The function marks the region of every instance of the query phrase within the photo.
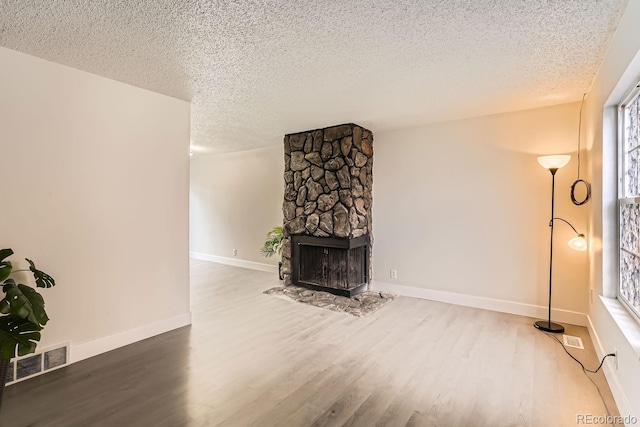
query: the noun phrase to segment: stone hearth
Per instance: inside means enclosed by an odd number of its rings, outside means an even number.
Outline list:
[[[371,213],[372,199],[373,136],[371,131],[354,124],[345,124],[326,128],[286,135],[284,139],[285,163],[284,179],[285,183],[283,210],[284,217],[283,272],[285,285],[298,284],[294,275],[292,241],[291,236],[309,236],[349,240],[367,236],[367,250],[363,253],[367,270],[363,282],[368,285],[370,278],[370,262],[372,242],[372,217]],[[343,290],[362,285],[340,281],[340,284],[329,284],[327,290],[332,292],[331,288]],[[331,275],[342,266],[330,265]],[[347,270],[343,276],[352,277]]]
[[[279,296],[287,298],[293,301],[348,314],[358,317],[366,316],[375,312],[394,299],[394,295],[383,292],[368,292],[362,293],[351,298],[340,296],[325,292],[311,290],[296,286],[287,286],[285,287],[277,287],[264,291],[265,294]]]

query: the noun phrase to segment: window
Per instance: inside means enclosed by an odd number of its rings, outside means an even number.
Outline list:
[[[619,282],[618,297],[640,318],[640,93],[639,84],[627,97],[619,108],[619,147],[620,153],[618,163],[619,185],[618,193],[620,250],[619,255]]]

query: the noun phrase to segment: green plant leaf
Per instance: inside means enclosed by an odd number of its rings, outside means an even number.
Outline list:
[[[44,300],[42,296],[32,288],[26,285],[20,284],[17,285],[13,279],[8,279],[3,286],[3,290],[7,296],[0,302],[0,310],[6,314],[8,304],[9,313],[20,318],[25,319],[38,325],[44,326],[49,320],[44,308]]]
[[[12,271],[12,264],[8,261],[3,261],[9,256],[13,255],[12,249],[2,249],[0,252],[0,283],[4,282],[10,275]]]
[[[4,314],[8,314],[10,313],[10,309],[11,307],[8,301],[5,298],[0,301],[0,313]]]
[[[267,233],[266,237],[267,237],[260,251],[265,257],[270,257],[277,253],[280,254],[282,249],[283,234],[283,230],[282,226],[275,226],[272,230]]]
[[[36,287],[49,288],[55,286],[55,281],[52,277],[36,268],[32,260],[26,259],[26,260],[30,265],[30,270],[33,274],[36,282]]]
[[[0,358],[6,359],[10,359],[16,356],[16,347],[17,349],[17,356],[21,356],[35,352],[37,344],[41,337],[40,331],[43,329],[39,325],[13,315],[0,316]]]

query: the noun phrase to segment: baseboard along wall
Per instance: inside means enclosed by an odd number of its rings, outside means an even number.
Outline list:
[[[195,252],[190,252],[190,257],[194,259],[208,261],[255,270],[273,273],[278,273],[278,266],[269,264],[243,260],[242,259],[225,257]]]
[[[187,326],[191,324],[191,313],[189,312],[180,315],[165,319],[146,325],[104,337],[84,343],[76,344],[72,344],[70,351],[70,362],[73,363],[125,346],[181,327]]]
[[[449,292],[388,283],[379,281],[372,281],[371,289],[387,292],[399,295],[453,304],[530,317],[538,319],[547,319],[548,307],[539,306],[528,304]],[[552,316],[553,320],[558,322],[581,326],[588,326],[587,314],[583,313],[552,308]]]
[[[617,372],[615,368],[615,362],[612,358],[608,358],[603,365],[603,370],[609,386],[621,416],[624,417],[632,415],[628,398],[619,382]],[[588,332],[592,339],[598,359],[602,359],[607,354],[605,351],[598,334],[591,320],[590,316],[587,315],[588,324],[587,325]]]

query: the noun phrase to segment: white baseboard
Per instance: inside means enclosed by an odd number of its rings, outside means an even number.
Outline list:
[[[118,333],[87,342],[71,346],[69,360],[73,363],[125,346],[181,327],[186,326],[191,324],[191,313],[189,312],[170,318],[161,320],[154,323]]]
[[[190,257],[195,259],[214,262],[229,265],[250,269],[255,270],[273,273],[278,273],[278,266],[274,265],[243,260],[241,259],[218,256],[195,252],[190,252]]]
[[[632,415],[629,402],[626,394],[620,384],[615,369],[615,362],[609,357],[603,366],[603,370],[609,386],[621,416],[624,417]],[[591,319],[587,314],[588,325],[587,323],[587,328],[592,339],[598,359],[602,359],[606,353]]]
[[[416,287],[386,283],[384,282],[372,281],[372,289],[383,291],[399,295],[477,308],[519,315],[541,319],[546,319],[548,315],[548,308],[541,306],[469,295]],[[581,326],[587,326],[587,315],[583,313],[565,310],[556,309],[552,309],[552,316],[555,321]]]

